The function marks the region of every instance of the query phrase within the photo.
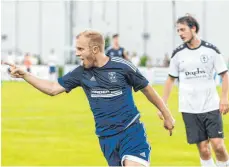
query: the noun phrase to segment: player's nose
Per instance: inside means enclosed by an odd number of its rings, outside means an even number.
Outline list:
[[[178,35],[181,37],[183,34],[181,31],[178,31]]]

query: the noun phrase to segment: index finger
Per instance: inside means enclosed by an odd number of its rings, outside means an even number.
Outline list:
[[[3,63],[12,67],[15,67],[15,65],[11,63],[5,62]]]
[[[169,133],[171,137],[172,135],[172,130],[169,130]]]

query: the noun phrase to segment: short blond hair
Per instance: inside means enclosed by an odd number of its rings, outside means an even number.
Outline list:
[[[81,36],[83,36],[89,39],[89,47],[96,46],[98,46],[101,52],[104,52],[105,41],[103,36],[100,32],[93,30],[86,30],[82,32],[77,35],[76,38],[77,39]]]

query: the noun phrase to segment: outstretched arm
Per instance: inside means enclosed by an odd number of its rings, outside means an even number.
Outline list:
[[[56,95],[65,91],[65,88],[61,86],[58,82],[53,82],[41,79],[34,76],[30,73],[29,73],[18,67],[13,64],[7,63],[3,63],[10,66],[10,73],[11,77],[16,78],[22,78],[34,87],[42,92],[51,96],[52,96]]]
[[[166,106],[162,99],[161,98],[155,90],[149,85],[147,86],[141,90],[143,93],[151,103],[155,105],[161,112],[164,118],[164,127],[170,131],[170,135],[172,135],[172,130],[174,127],[174,122],[175,122],[169,110]]]

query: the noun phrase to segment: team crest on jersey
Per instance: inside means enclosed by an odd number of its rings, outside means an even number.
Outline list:
[[[123,55],[122,54],[122,51],[120,49],[118,52],[119,56]]]
[[[201,63],[202,62],[203,63],[207,63],[208,61],[208,56],[203,54],[200,56]]]
[[[110,55],[113,56],[114,56],[114,52],[110,52]]]
[[[111,83],[112,82],[117,82],[116,72],[108,72],[108,77]]]

